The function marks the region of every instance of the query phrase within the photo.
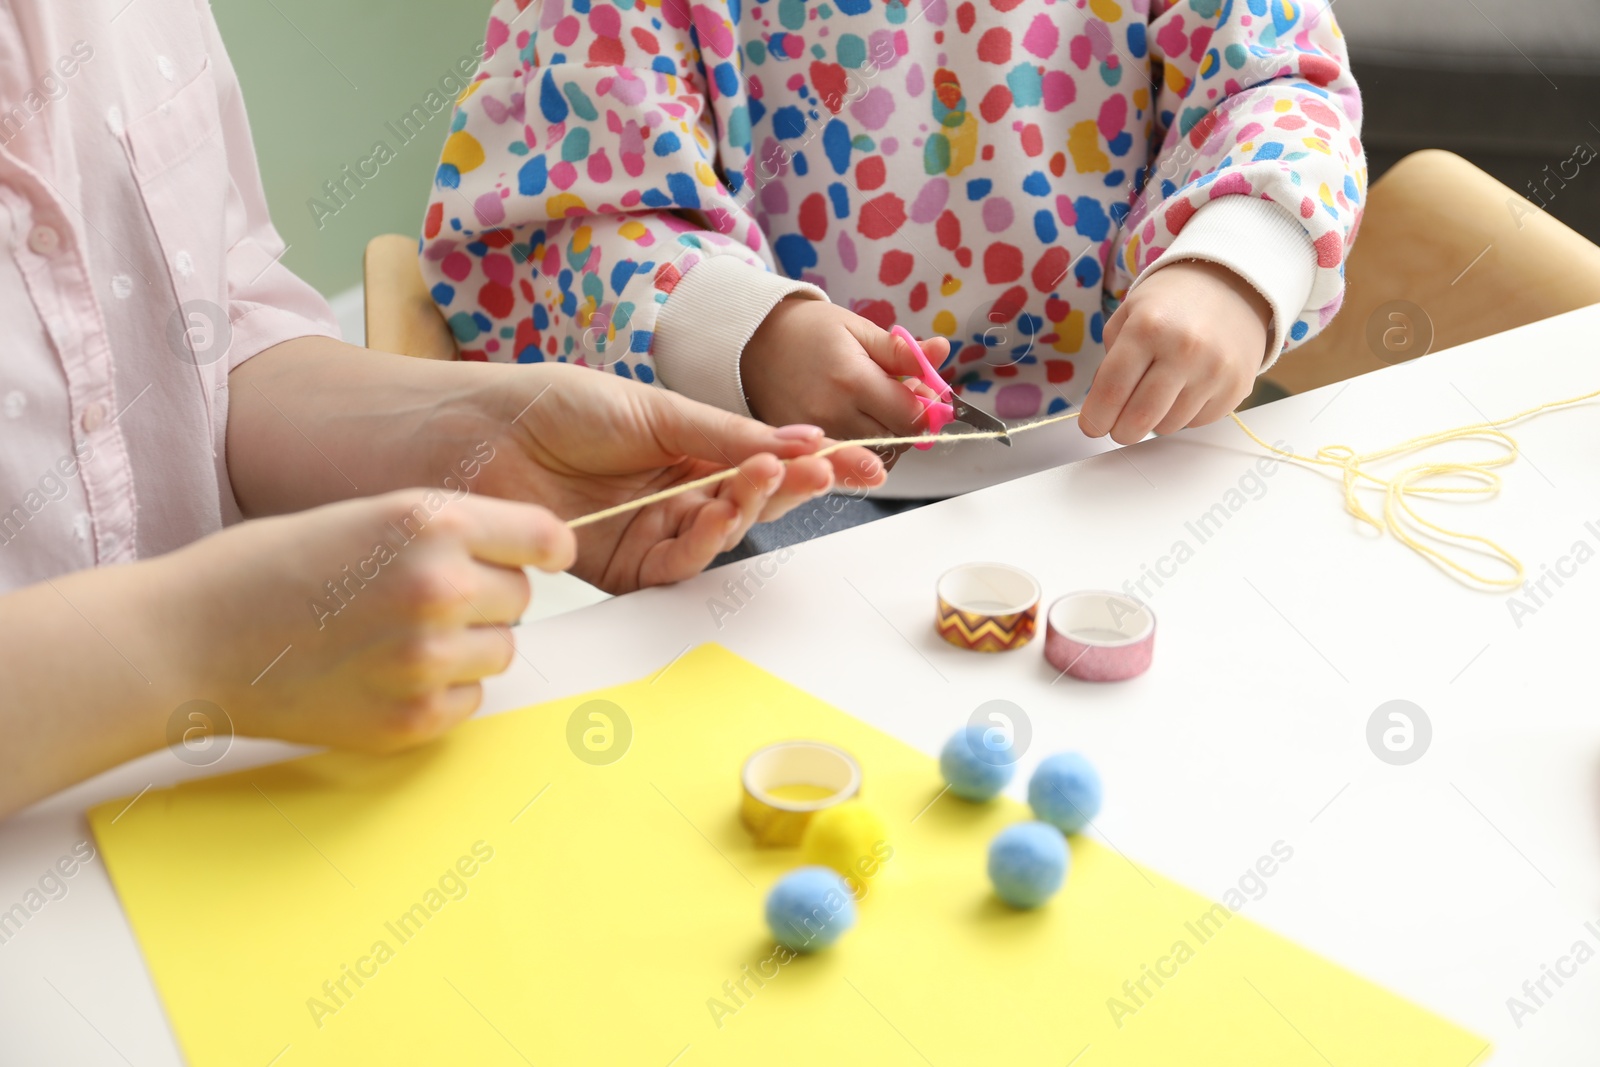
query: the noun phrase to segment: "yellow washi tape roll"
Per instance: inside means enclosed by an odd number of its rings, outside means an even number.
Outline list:
[[[741,775],[742,792],[741,819],[758,844],[770,846],[797,846],[814,814],[859,796],[862,778],[860,766],[851,755],[837,747],[814,741],[788,741],[758,749],[746,760]]]

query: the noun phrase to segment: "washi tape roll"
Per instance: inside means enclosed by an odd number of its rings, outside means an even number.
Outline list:
[[[1084,681],[1120,681],[1142,674],[1151,665],[1156,624],[1154,613],[1139,600],[1108,591],[1083,591],[1065,595],[1054,602],[1047,613],[1046,658],[1057,669]]]
[[[745,761],[741,776],[742,791],[741,820],[759,844],[773,846],[798,845],[813,814],[859,796],[863,774],[857,761],[844,750],[820,742],[794,741],[779,743],[758,750]]]
[[[1011,650],[1027,644],[1035,634],[1040,595],[1039,583],[1024,571],[1008,565],[995,563],[972,563],[954,567],[938,579],[936,629],[945,640],[956,646],[979,652],[998,652]]]

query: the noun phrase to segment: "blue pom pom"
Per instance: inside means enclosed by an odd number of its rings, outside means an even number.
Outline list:
[[[855,924],[856,906],[850,890],[841,876],[827,867],[808,866],[796,869],[778,881],[769,894],[765,906],[766,920],[777,942],[795,952],[808,953],[830,946]]]
[[[951,737],[943,747],[940,757],[940,771],[954,794],[967,800],[981,802],[993,799],[1009,782],[1015,774],[1015,758],[1009,739],[999,729],[969,724]]]
[[[1029,783],[1028,799],[1036,817],[1069,834],[1079,831],[1098,815],[1102,804],[1102,784],[1098,774],[1088,760],[1078,753],[1060,753],[1043,760],[1035,771]]]
[[[1044,822],[1032,821],[1006,827],[991,842],[988,857],[988,873],[997,895],[1006,903],[1017,908],[1034,908],[1045,902],[1058,891],[1064,882],[1069,862],[1069,854],[1065,839],[1056,828]]]

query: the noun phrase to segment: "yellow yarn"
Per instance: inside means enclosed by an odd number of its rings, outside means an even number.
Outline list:
[[[1574,397],[1545,403],[1510,416],[1418,436],[1391,447],[1359,455],[1347,445],[1325,445],[1313,457],[1293,456],[1264,442],[1234,413],[1230,417],[1251,440],[1268,452],[1303,463],[1340,468],[1347,512],[1381,532],[1390,531],[1400,542],[1465,583],[1506,591],[1521,586],[1527,571],[1519,558],[1491,539],[1442,526],[1419,515],[1411,498],[1432,495],[1494,496],[1503,482],[1495,468],[1510,465],[1519,456],[1519,444],[1501,429],[1550,410],[1575,405],[1600,397],[1600,389]],[[1366,464],[1470,439],[1489,441],[1500,448],[1495,456],[1475,462],[1417,462],[1385,480],[1365,469]],[[1500,577],[1481,574],[1446,554],[1451,549],[1488,557],[1510,573]],[[1384,492],[1383,517],[1375,517],[1362,506],[1357,494],[1363,482]],[[1464,479],[1478,484],[1433,484],[1434,479]],[[1420,540],[1425,537],[1446,547],[1444,551]]]
[[[1395,538],[1463,583],[1487,589],[1510,590],[1522,585],[1526,571],[1519,558],[1491,539],[1442,526],[1418,514],[1413,499],[1428,496],[1494,496],[1503,483],[1496,469],[1513,463],[1519,455],[1519,446],[1502,429],[1547,411],[1600,398],[1600,389],[1585,394],[1542,404],[1503,419],[1482,422],[1418,436],[1391,447],[1361,454],[1345,444],[1326,445],[1310,458],[1279,449],[1263,440],[1234,412],[1228,416],[1257,446],[1283,459],[1307,465],[1338,468],[1343,483],[1346,509],[1352,516]],[[1444,445],[1476,439],[1494,444],[1500,450],[1492,457],[1474,462],[1452,461],[1418,462],[1385,479],[1367,469],[1368,465]],[[575,519],[567,524],[574,529],[726,480],[738,472],[732,468]],[[1023,433],[1078,417],[1081,411],[1054,415],[1000,431],[969,432],[942,436],[940,442],[988,440]],[[926,441],[927,435],[873,438],[833,443],[812,455],[827,456],[849,446],[876,447],[908,445]],[[1484,575],[1452,557],[1451,553],[1485,556],[1508,573],[1502,576]],[[1371,514],[1358,499],[1361,488],[1382,490],[1384,501],[1381,517]]]

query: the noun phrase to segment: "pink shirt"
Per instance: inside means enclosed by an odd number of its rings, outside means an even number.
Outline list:
[[[326,301],[278,262],[286,248],[269,220],[239,86],[205,0],[139,0],[128,4],[10,0],[0,7],[0,408],[0,592],[82,568],[126,562],[170,551],[239,519],[224,454],[229,370],[271,345],[309,334],[338,335]]]

